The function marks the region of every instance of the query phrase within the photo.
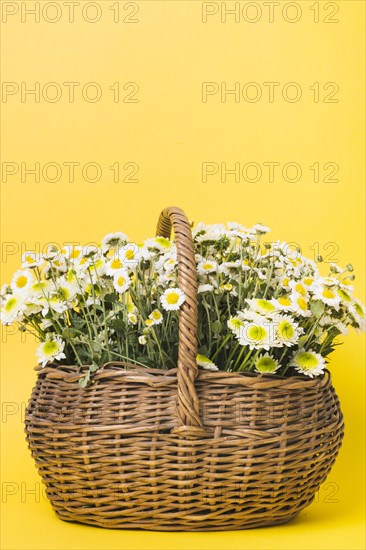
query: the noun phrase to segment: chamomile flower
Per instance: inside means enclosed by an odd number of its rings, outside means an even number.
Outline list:
[[[301,282],[297,281],[291,281],[289,284],[290,289],[295,293],[300,295],[304,298],[307,299],[308,297],[308,293],[307,289]]]
[[[289,312],[293,309],[292,302],[292,301],[289,295],[283,295],[277,298],[276,308],[281,311]]]
[[[127,243],[128,239],[127,235],[123,233],[119,232],[114,232],[116,233],[110,233],[108,234],[102,239],[101,248],[103,252],[104,253],[108,252],[111,248],[116,249],[117,249],[123,246]]]
[[[106,262],[106,274],[110,276],[114,276],[114,275],[125,267],[124,263],[121,258],[119,254],[115,255]]]
[[[7,325],[11,323],[16,320],[21,320],[23,316],[22,313],[24,305],[24,297],[21,295],[16,295],[12,294],[5,297],[2,303],[1,308],[1,322]]]
[[[22,254],[22,268],[33,268],[41,266],[44,262],[44,261],[40,253],[38,253],[30,251],[27,251]]]
[[[128,313],[128,316],[127,314],[129,324],[134,325],[136,325],[138,321],[137,316],[136,314],[131,312],[132,313]]]
[[[336,291],[341,301],[347,304],[351,303],[352,302],[352,298],[350,292],[347,290],[342,289],[344,288],[337,288],[337,291]]]
[[[271,374],[276,372],[280,366],[280,365],[277,360],[274,359],[270,354],[266,353],[267,354],[262,355],[256,360],[255,367],[255,371],[259,373],[262,373]]]
[[[154,325],[155,324],[153,320],[154,319],[149,318],[145,320],[145,325],[146,327],[150,327]]]
[[[133,243],[129,243],[123,247],[120,251],[119,256],[123,264],[131,268],[136,267],[142,257],[140,249],[137,244]]]
[[[68,302],[73,301],[79,290],[77,284],[75,283],[70,283],[63,279],[59,279],[58,283],[59,283],[57,290],[58,295],[66,302]]]
[[[308,303],[306,299],[301,295],[294,292],[291,296],[292,302],[292,306],[294,313],[303,317],[309,317],[311,316],[311,312],[309,308],[308,307]]]
[[[34,281],[34,279],[31,270],[18,270],[14,275],[11,283],[11,287],[14,292],[26,293],[29,289]]]
[[[201,354],[197,354],[196,361],[198,366],[199,366],[206,370],[214,371],[218,371],[219,369],[210,359],[205,356]]]
[[[365,318],[365,308],[359,300],[355,300],[350,306],[349,304],[348,310],[351,315],[356,322],[358,326],[361,330],[365,331],[366,327]]]
[[[293,356],[290,361],[289,365],[295,368],[299,372],[303,374],[312,378],[320,375],[324,372],[325,364],[325,360],[320,354],[315,352],[311,350],[299,349]]]
[[[145,335],[141,335],[138,337],[138,341],[140,345],[144,345],[143,346],[147,344],[147,339]]]
[[[65,245],[64,250],[63,248],[62,252],[67,259],[73,262],[74,261],[81,258],[83,255],[82,247],[80,246],[69,245]]]
[[[64,353],[63,353],[65,345],[61,338],[58,336],[50,336],[47,340],[39,345],[37,349],[37,355],[39,359],[39,363],[44,367],[46,364],[56,360],[58,361],[66,357]]]
[[[178,310],[185,300],[185,294],[178,288],[168,288],[161,297],[161,304],[164,309],[168,311],[171,310]]]
[[[237,336],[239,340],[239,344],[243,346],[249,346],[250,349],[264,349],[268,350],[276,345],[273,336],[273,332],[270,322],[245,322],[243,327],[239,329]]]
[[[315,289],[314,296],[317,300],[321,300],[325,304],[333,307],[338,310],[340,302],[340,297],[337,292],[336,288],[329,286],[320,286]]]
[[[201,262],[197,264],[197,270],[200,275],[203,275],[215,272],[217,269],[217,262],[215,261],[206,260]]]
[[[163,316],[159,309],[154,309],[150,315],[149,314],[149,319],[153,321],[153,324],[158,325],[162,323],[163,321]]]
[[[286,346],[290,346],[295,345],[303,331],[295,321],[289,316],[276,317],[274,321],[275,326],[276,336],[279,342]]]
[[[265,234],[269,232],[270,232],[270,228],[268,228],[268,227],[258,223],[259,224],[255,224],[252,228],[256,233],[261,234]]]
[[[144,246],[145,246],[149,249],[155,249],[162,252],[168,252],[172,247],[172,243],[168,238],[160,236],[157,236],[157,237],[145,240],[144,242]]]
[[[192,233],[195,241],[199,243],[210,242],[214,242],[218,240],[226,234],[226,227],[222,224],[216,224],[206,225],[200,222],[193,231]]]
[[[113,283],[114,288],[118,293],[123,294],[128,288],[130,284],[130,279],[128,274],[126,270],[122,269],[120,269],[114,274]]]
[[[198,291],[197,289],[198,294],[208,292],[212,292],[214,289],[213,285],[209,284],[200,284],[198,287]]]
[[[234,334],[238,334],[240,329],[245,325],[244,321],[238,316],[230,317],[228,321],[227,322],[228,327]]]
[[[276,311],[276,303],[274,300],[258,299],[247,299],[246,301],[252,310],[260,314],[269,316],[274,314]]]

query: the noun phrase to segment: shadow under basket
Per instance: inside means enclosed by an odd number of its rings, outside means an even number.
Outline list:
[[[311,379],[300,376],[285,377],[244,373],[197,371],[196,361],[197,303],[196,270],[190,228],[183,211],[172,207],[162,211],[157,230],[158,235],[169,236],[173,225],[177,242],[179,287],[187,294],[179,318],[179,353],[177,370],[148,369],[127,363],[107,363],[96,372],[91,385],[81,388],[77,381],[85,374],[85,367],[69,366],[51,366],[38,370],[38,378],[27,409],[25,423],[28,443],[40,474],[47,488],[47,495],[59,519],[109,528],[190,531],[244,529],[284,523],[292,519],[313,500],[320,485],[326,478],[337,456],[343,436],[343,418],[329,372],[318,378]]]

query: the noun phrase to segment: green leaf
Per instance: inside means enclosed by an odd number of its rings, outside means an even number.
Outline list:
[[[83,333],[79,330],[73,327],[66,327],[62,332],[62,338],[65,340],[69,340],[74,338],[78,335]]]
[[[309,335],[304,335],[299,338],[298,343],[299,348],[305,347],[304,346],[306,343],[309,337]]]
[[[90,372],[97,372],[95,371],[99,370],[99,365],[95,363],[92,363],[91,367],[90,365]]]
[[[83,388],[85,388],[87,385],[90,379],[90,372],[88,372],[83,378],[79,379],[79,385]]]
[[[314,316],[319,317],[322,315],[325,309],[325,306],[322,301],[318,300],[311,302],[310,307],[310,308]]]
[[[116,294],[108,294],[104,296],[104,301],[108,303],[112,303],[117,301],[117,299],[118,299]]]
[[[220,334],[222,330],[222,325],[220,321],[218,320],[211,324],[212,332],[216,334]]]

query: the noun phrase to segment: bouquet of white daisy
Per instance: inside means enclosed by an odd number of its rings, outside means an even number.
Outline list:
[[[365,330],[365,308],[353,295],[353,267],[349,265],[343,269],[331,263],[329,275],[321,276],[317,264],[283,242],[267,242],[263,240],[269,229],[259,224],[248,229],[236,222],[225,225],[206,225],[199,223],[193,232],[198,284],[198,348],[197,363],[202,369],[270,373],[289,376],[300,373],[310,377],[322,375],[329,355],[339,343],[337,337],[347,332],[349,326]],[[80,382],[84,387],[104,362],[120,360],[149,367],[172,368],[177,364],[179,311],[186,298],[178,285],[177,249],[173,239],[153,237],[138,245],[129,241],[126,235],[118,232],[106,235],[98,247],[65,246],[62,250],[52,246],[42,255],[27,252],[23,255],[21,269],[15,273],[10,285],[4,285],[1,291],[1,319],[3,324],[17,323],[21,331],[30,331],[41,341],[36,352],[41,365],[75,364],[89,366],[89,371]]]

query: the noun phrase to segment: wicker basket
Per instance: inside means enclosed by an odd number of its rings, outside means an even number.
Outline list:
[[[179,356],[177,370],[146,369],[127,363],[107,363],[95,375],[94,384],[82,390],[77,382],[85,369],[76,366],[48,367],[41,369],[27,409],[25,425],[28,443],[40,474],[47,487],[47,494],[59,518],[107,528],[166,530],[218,530],[250,528],[287,522],[312,501],[317,490],[328,474],[338,453],[343,435],[343,418],[329,373],[318,379],[206,371],[197,372],[196,359],[197,299],[196,269],[190,227],[183,212],[175,207],[162,211],[156,234],[169,236],[173,225],[178,250],[179,286],[187,296],[180,313]]]

